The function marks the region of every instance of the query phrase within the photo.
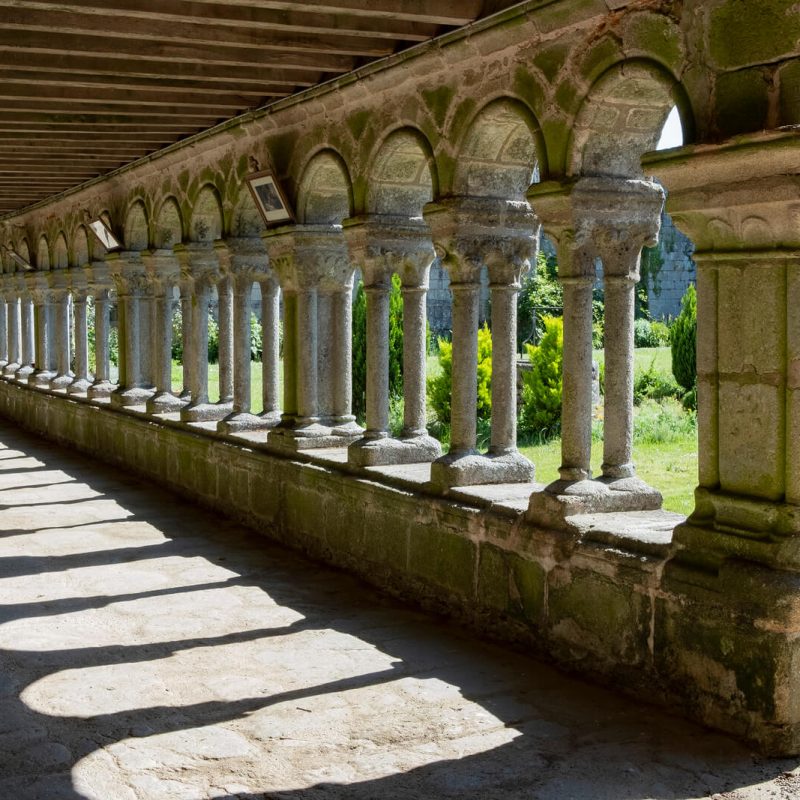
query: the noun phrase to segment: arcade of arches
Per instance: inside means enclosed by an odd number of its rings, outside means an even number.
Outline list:
[[[538,653],[755,742],[770,754],[800,752],[800,25],[795,0],[529,0],[465,28],[212,129],[108,175],[0,219],[4,271],[0,280],[0,412],[28,428],[158,481],[309,553],[352,570],[388,590],[450,613],[498,637],[527,642]],[[664,202],[674,221],[697,247],[699,475],[695,510],[686,521],[660,510],[660,493],[637,477],[632,456],[634,294],[642,248],[656,240]],[[564,296],[564,389],[561,480],[544,487],[516,448],[516,293],[536,254],[541,231],[555,241]],[[437,255],[449,275],[453,305],[452,444],[446,455],[426,431],[425,362],[426,291],[430,266]],[[592,291],[597,260],[602,261],[606,304],[605,434],[602,475],[591,475]],[[487,454],[476,451],[476,366],[480,270],[490,279],[493,356],[491,443]],[[389,436],[388,347],[389,293],[393,274],[400,276],[403,303],[404,415],[402,436]],[[363,274],[367,298],[367,416],[362,429],[351,412],[351,299],[355,269]],[[280,181],[297,221],[265,228],[247,187],[246,175],[268,168]],[[263,412],[250,408],[250,300],[254,283],[260,284],[263,328]],[[208,302],[219,301],[220,399],[208,398]],[[183,325],[183,388],[173,392],[170,360],[173,301],[179,291]],[[688,145],[655,153],[664,121],[677,105]],[[118,384],[109,371],[110,313],[117,309],[120,357]],[[106,253],[86,224],[101,217],[123,245]],[[95,371],[89,372],[87,297],[95,310]],[[8,255],[12,250],[35,268],[22,271]]]

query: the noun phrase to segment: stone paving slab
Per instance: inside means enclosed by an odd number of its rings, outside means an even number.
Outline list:
[[[0,799],[19,800],[242,800],[452,798],[475,800],[673,800],[710,797],[720,800],[787,800],[800,796],[800,760],[763,761],[736,742],[654,709],[568,678],[520,654],[472,640],[448,623],[396,605],[354,580],[304,560],[235,525],[132,478],[28,436],[0,422]]]

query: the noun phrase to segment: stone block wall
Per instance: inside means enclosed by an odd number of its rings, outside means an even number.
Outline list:
[[[658,249],[651,261],[652,268],[643,274],[649,300],[649,311],[653,318],[662,320],[675,317],[680,313],[681,300],[689,285],[696,282],[696,267],[692,258],[694,247],[691,241],[675,227],[669,215],[665,213],[662,217]]]

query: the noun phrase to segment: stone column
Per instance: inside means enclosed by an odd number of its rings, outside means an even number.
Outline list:
[[[113,285],[107,265],[103,262],[93,262],[85,268],[86,278],[89,289],[93,293],[95,321],[95,340],[94,344],[95,366],[94,381],[87,391],[87,397],[91,399],[104,399],[110,397],[114,387],[110,379],[110,361],[109,344],[111,299],[110,294]]]
[[[32,298],[29,288],[32,284],[27,280],[25,275],[19,275],[17,279],[21,305],[21,329],[20,333],[21,345],[21,367],[15,372],[14,380],[27,385],[29,376],[34,372],[35,348],[34,313]]]
[[[66,285],[67,276],[62,270],[50,272],[51,285],[55,295],[55,325],[53,333],[53,343],[55,350],[55,361],[56,373],[50,382],[50,389],[65,391],[74,378],[70,368],[70,316],[71,298],[69,290]]]
[[[46,273],[31,273],[33,284],[32,294],[34,299],[34,322],[36,341],[35,371],[28,377],[28,385],[47,388],[54,374],[50,369],[50,337],[49,330],[51,317],[50,306],[52,299],[48,286]]]
[[[243,238],[226,240],[226,268],[233,291],[232,347],[233,353],[232,373],[233,387],[232,412],[217,424],[217,431],[227,434],[245,430],[252,430],[272,427],[279,422],[279,414],[254,415],[251,411],[251,317],[252,289],[256,278],[263,280],[262,287],[266,286],[271,277],[265,245],[260,238]],[[272,357],[276,360],[272,366],[277,379],[277,357],[272,339],[277,316],[267,319],[270,313],[275,314],[268,302],[262,302],[265,332],[263,337],[264,345],[262,358]],[[277,394],[277,386],[268,388]],[[272,403],[277,399],[273,393]]]
[[[92,382],[89,372],[88,341],[87,310],[87,301],[89,290],[86,284],[84,274],[76,271],[76,275],[71,275],[71,282],[73,297],[74,322],[75,362],[75,373],[74,378],[67,388],[67,394],[86,394]]]
[[[7,304],[8,290],[6,285],[8,278],[4,279],[0,278],[3,282],[2,287],[2,294],[0,294],[0,375],[8,362],[8,331]]]
[[[509,319],[499,319],[499,330],[492,336],[499,344],[500,366],[496,389],[500,403],[496,429],[494,446],[486,456],[476,452],[477,400],[477,339],[479,320],[480,271],[483,265],[488,265],[495,288],[508,287],[511,297],[498,298],[507,315],[521,273],[535,256],[540,223],[527,203],[487,198],[458,197],[425,206],[425,218],[430,225],[434,241],[443,254],[442,262],[449,274],[453,299],[453,344],[450,452],[433,463],[431,473],[432,486],[444,491],[453,486],[495,483],[532,482],[534,474],[533,465],[516,451],[514,423],[511,418],[515,411],[515,325],[512,331]]]
[[[367,375],[366,386],[366,422],[365,439],[381,439],[389,436],[389,308],[391,281],[391,275],[383,273],[377,281],[372,277],[369,284],[365,286],[367,319],[366,364]],[[354,454],[358,451],[360,443],[356,442],[352,445]]]
[[[285,391],[284,416],[280,425],[271,431],[269,441],[276,446],[293,450],[323,447],[345,446],[360,436],[362,430],[352,422],[347,359],[351,329],[349,313],[342,308],[342,298],[337,302],[333,298],[352,286],[353,270],[341,227],[334,225],[295,225],[271,230],[264,236],[270,262],[284,292],[284,345]],[[331,355],[320,376],[321,340],[325,343]]]
[[[441,454],[441,448],[438,442],[427,434],[427,386],[426,382],[427,360],[427,296],[429,267],[424,270],[424,285],[416,285],[418,281],[402,286],[403,312],[403,368],[404,424],[402,434],[404,440],[415,440],[418,446],[424,448],[429,458],[420,458],[420,460],[432,460]]]
[[[219,421],[231,411],[229,406],[210,402],[208,395],[208,319],[212,288],[218,282],[220,265],[218,251],[219,243],[192,243],[174,246],[180,264],[184,283],[192,283],[189,347],[184,339],[184,363],[189,365],[190,390],[191,400],[180,410],[181,420],[187,422],[198,422]]]
[[[142,258],[150,280],[153,301],[152,334],[150,345],[152,370],[152,378],[155,388],[155,394],[147,400],[146,409],[149,414],[163,414],[177,411],[186,404],[172,393],[172,339],[173,287],[178,283],[180,276],[180,265],[172,250],[159,249],[142,252]]]
[[[270,428],[281,421],[281,402],[279,396],[279,379],[280,345],[279,333],[280,307],[279,284],[271,272],[269,278],[262,278],[260,282],[261,297],[262,351],[262,395],[263,409],[261,416]],[[284,331],[284,351],[288,348],[287,339]],[[289,381],[290,392],[294,392],[294,382]]]
[[[147,279],[141,252],[127,251],[115,253],[109,253],[106,258],[117,290],[119,325],[119,386],[111,395],[112,406],[131,406],[144,405],[153,392],[145,386],[142,374],[141,347],[142,340],[141,329],[141,315]]]
[[[232,405],[234,389],[234,369],[233,364],[234,356],[233,315],[233,280],[230,274],[223,274],[223,278],[217,283],[219,338],[219,403]],[[250,321],[248,314],[247,320],[248,326]],[[248,354],[249,352],[249,337],[248,339]]]
[[[20,366],[20,303],[18,295],[15,291],[10,291],[7,296],[7,319],[8,353],[8,360],[6,365],[3,369],[3,376],[12,378]]]
[[[192,372],[193,366],[193,361],[189,355],[192,351],[192,297],[193,285],[190,270],[181,269],[180,294],[181,320],[182,354],[182,370],[183,386],[179,398],[187,403],[191,398],[191,386],[194,381]]]
[[[352,412],[352,318],[353,272],[351,268],[349,278],[330,291],[332,347],[332,360],[331,402],[333,435],[351,440],[355,436],[361,436],[363,432]]]
[[[157,297],[158,289],[155,281],[150,271],[145,271],[144,276],[144,283],[139,304],[139,334],[140,338],[139,349],[141,381],[142,387],[154,393],[156,381],[153,341],[157,323],[156,319],[157,311],[156,306],[158,301]],[[143,264],[145,260],[144,255],[147,251],[143,251]]]

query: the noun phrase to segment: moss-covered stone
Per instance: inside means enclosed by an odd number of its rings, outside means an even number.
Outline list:
[[[630,52],[635,49],[640,51],[642,55],[668,66],[676,74],[680,72],[684,54],[682,37],[679,29],[668,16],[647,12],[630,15],[626,20],[625,39],[626,51]]]
[[[780,92],[780,125],[795,125],[800,124],[800,60],[795,60],[783,66],[778,73]]]
[[[716,86],[716,118],[718,131],[723,139],[735,135],[760,130],[765,126],[769,105],[769,74],[760,67],[719,76]]]
[[[463,598],[472,598],[476,556],[476,546],[466,538],[429,527],[414,527],[411,531],[409,547],[409,569],[412,574],[432,583],[437,587]]]
[[[563,67],[571,51],[570,45],[565,42],[557,41],[542,48],[537,51],[533,58],[533,63],[537,68],[549,81],[553,81],[559,72]]]
[[[608,69],[623,58],[621,46],[617,38],[608,35],[599,40],[587,49],[580,62],[579,73],[590,85]]]
[[[439,128],[443,127],[451,104],[455,95],[455,89],[447,86],[442,86],[432,90],[422,90],[421,95],[425,104],[429,109],[432,116]]]

